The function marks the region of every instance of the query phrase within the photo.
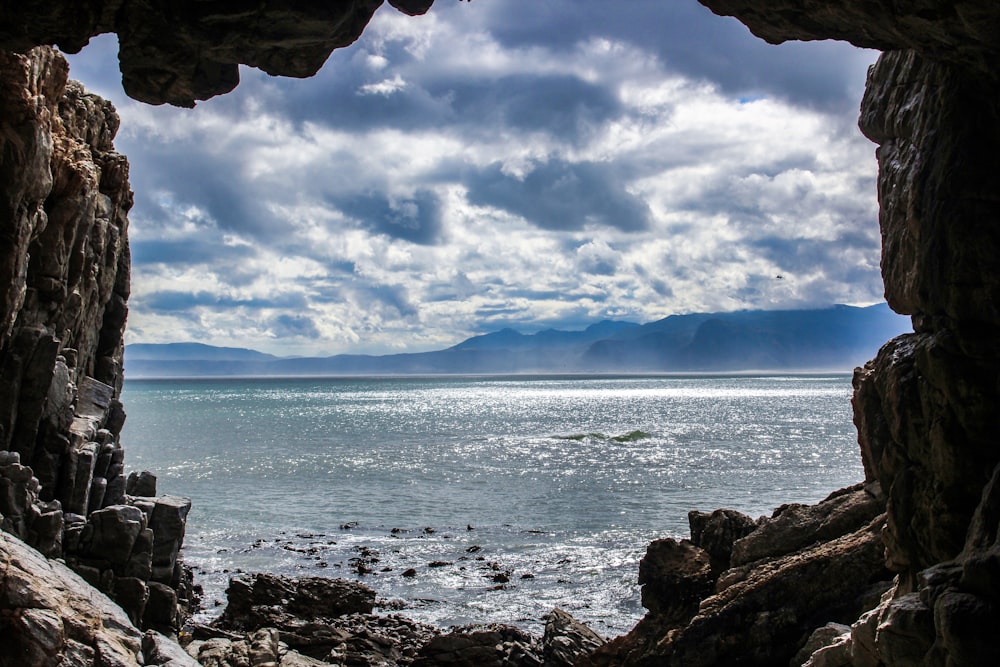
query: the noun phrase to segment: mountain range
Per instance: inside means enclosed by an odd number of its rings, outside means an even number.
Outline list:
[[[911,330],[909,319],[892,312],[884,303],[864,308],[841,305],[813,310],[751,311],[673,315],[647,324],[605,320],[579,331],[545,330],[527,335],[509,328],[470,338],[449,348],[428,352],[385,355],[340,355],[325,357],[279,357],[243,348],[217,347],[196,343],[136,344],[126,346],[125,367],[126,377],[272,376],[451,374],[727,372],[754,371],[847,371],[871,358],[887,339]]]

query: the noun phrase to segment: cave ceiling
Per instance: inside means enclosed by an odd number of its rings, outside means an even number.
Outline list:
[[[41,44],[54,44],[70,54],[79,51],[96,35],[112,32],[118,34],[123,85],[128,95],[142,102],[186,106],[232,90],[239,82],[239,64],[253,66],[273,75],[306,78],[318,71],[333,50],[355,42],[383,0],[344,0],[334,3],[318,3],[305,0],[270,0],[247,7],[247,3],[206,0],[178,2],[163,0],[68,0],[40,3],[6,0],[0,3],[0,46],[20,52]],[[1000,28],[1000,4],[992,0],[899,2],[895,0],[850,0],[833,3],[823,0],[779,0],[763,3],[746,0],[698,0],[717,14],[737,17],[758,36],[773,43],[789,40],[837,39],[880,50],[913,49],[930,58],[951,62],[983,76],[996,77]],[[388,0],[396,9],[410,15],[424,14],[434,0]]]

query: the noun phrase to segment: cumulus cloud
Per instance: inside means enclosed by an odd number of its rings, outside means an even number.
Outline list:
[[[471,4],[439,1],[425,17],[410,18],[383,6],[356,45],[339,50],[313,80],[279,79],[245,67],[237,91],[189,110],[145,106],[124,98],[117,80],[114,37],[101,37],[72,60],[71,72],[90,88],[114,101],[124,121],[115,145],[130,158],[136,204],[131,214],[134,272],[129,341],[187,340],[252,347],[277,354],[323,354],[433,349],[453,344],[470,334],[502,328],[582,327],[603,317],[647,321],[678,312],[869,303],[881,299],[873,149],[854,127],[866,69],[875,54],[835,43],[766,45],[735,21],[714,16],[694,1],[635,0],[625,4],[594,0],[482,0]]]

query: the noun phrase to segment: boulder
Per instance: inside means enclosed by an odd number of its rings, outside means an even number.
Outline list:
[[[141,635],[120,607],[88,584],[79,576],[58,562],[48,560],[13,536],[0,532],[0,624],[0,636],[4,637],[0,655],[0,667],[13,667],[48,664],[97,665],[104,667],[140,664]]]
[[[656,648],[659,654],[671,664],[698,666],[729,664],[764,665],[787,664],[816,628],[830,622],[849,623],[863,612],[870,601],[872,585],[889,577],[884,568],[880,535],[885,517],[880,517],[862,529],[831,541],[765,562],[742,573],[741,578],[702,602],[695,617]]]
[[[233,577],[227,590],[228,605],[218,620],[218,627],[251,631],[266,627],[273,627],[287,631],[294,631],[307,624],[355,613],[370,614],[374,608],[375,592],[363,584],[346,580],[315,577],[291,578],[272,574],[263,573],[247,577]]]
[[[129,560],[138,537],[146,528],[146,519],[142,511],[136,507],[125,505],[116,505],[94,512],[87,521],[92,528],[90,540],[83,552],[86,556],[108,560],[114,567],[118,573],[123,573],[126,564]]]
[[[152,629],[167,635],[174,635],[179,627],[179,621],[178,600],[176,591],[169,586],[158,582],[153,581],[148,583],[148,598],[142,616],[142,627]]]
[[[131,496],[156,497],[156,476],[149,471],[131,472],[126,480],[126,493]]]
[[[460,628],[433,638],[420,650],[411,664],[415,667],[542,667],[543,663],[540,648],[530,635],[515,627],[502,625]]]
[[[709,554],[713,573],[717,574],[729,568],[734,543],[757,529],[757,522],[750,517],[734,510],[718,509],[710,513],[690,511],[688,517],[692,544],[703,549]]]
[[[592,653],[607,642],[607,641],[586,625],[575,619],[568,613],[556,607],[547,615],[542,643],[542,655],[545,667],[572,667],[582,658]]]
[[[152,566],[154,580],[169,584],[173,577],[177,556],[182,545],[186,527],[186,519],[191,507],[191,502],[188,498],[166,495],[157,499],[150,515],[149,526],[153,533]]]
[[[853,531],[870,522],[885,511],[885,500],[876,484],[870,485],[860,484],[834,492],[816,505],[795,504],[783,505],[774,511],[771,517],[762,519],[757,523],[756,528],[732,544],[731,565],[737,566],[770,557],[792,553],[804,547],[820,542],[831,540]]]
[[[190,656],[180,645],[157,632],[151,630],[145,632],[142,638],[142,651],[145,665],[155,665],[159,667],[199,667],[199,663]]]
[[[660,618],[665,625],[678,625],[687,621],[698,611],[699,603],[712,592],[714,583],[709,554],[688,540],[675,541],[672,537],[655,541],[648,546],[646,553],[640,562],[638,580],[642,587],[642,604],[652,615]]]

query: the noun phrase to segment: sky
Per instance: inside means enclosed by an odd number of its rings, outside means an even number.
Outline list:
[[[693,0],[474,0],[438,0],[426,16],[410,18],[384,4],[356,44],[336,52],[311,80],[276,78],[244,66],[236,91],[186,109],[134,103],[120,89],[115,36],[100,36],[71,60],[71,76],[114,103],[122,120],[115,147],[130,158],[135,205],[129,215],[133,268],[127,343],[190,342],[251,348],[280,355],[413,352],[445,348],[473,335],[509,327],[528,333],[547,328],[580,329],[603,318],[647,322],[678,313],[864,305],[881,301],[874,147],[855,125],[867,70],[878,54],[835,42],[766,44],[733,19],[717,17]]]

